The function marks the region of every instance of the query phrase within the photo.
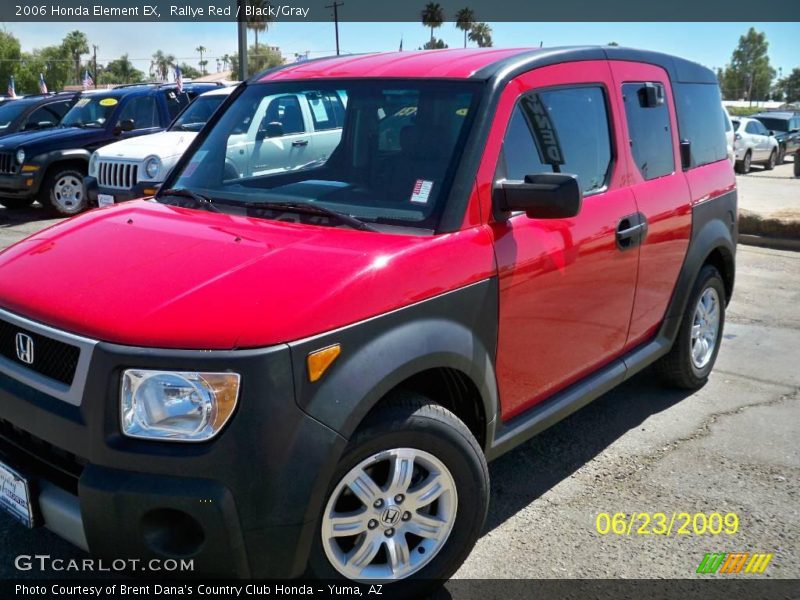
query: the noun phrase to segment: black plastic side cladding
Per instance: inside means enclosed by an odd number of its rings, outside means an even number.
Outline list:
[[[498,405],[496,381],[494,369],[497,339],[498,315],[498,283],[496,278],[490,278],[409,306],[318,336],[289,344],[294,368],[294,383],[297,401],[302,409],[314,418],[348,439],[366,415],[387,393],[411,377],[430,369],[447,368],[459,371],[468,377],[478,389],[487,428],[492,428]],[[318,382],[309,382],[306,362],[309,353],[334,344],[341,344],[341,354]]]
[[[735,257],[738,234],[737,207],[737,191],[733,191],[694,205],[692,209],[692,234],[689,246],[659,334],[671,341],[675,339],[695,281],[702,267],[714,253],[720,258],[723,281],[725,282],[727,294],[726,301],[730,301],[735,279]]]

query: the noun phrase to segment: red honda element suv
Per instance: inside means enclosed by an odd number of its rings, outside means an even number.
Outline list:
[[[195,140],[155,197],[89,212],[33,235],[0,253],[0,472],[8,511],[28,527],[43,525],[99,557],[191,557],[197,570],[235,578],[313,576],[411,585],[449,577],[465,560],[481,531],[490,494],[487,463],[654,363],[666,383],[693,390],[706,382],[720,347],[725,311],[733,289],[737,217],[735,181],[726,148],[720,93],[714,72],[678,57],[615,47],[447,50],[325,58],[272,69],[238,86]]]

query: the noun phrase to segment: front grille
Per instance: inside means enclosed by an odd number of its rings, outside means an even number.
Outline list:
[[[6,421],[0,419],[0,457],[5,456],[11,467],[20,468],[24,474],[40,477],[55,484],[73,494],[77,495],[78,489],[78,481],[86,465],[86,460],[51,444],[21,429]]]
[[[138,179],[138,164],[129,162],[100,160],[98,164],[98,182],[99,186],[104,187],[129,190],[133,188]]]
[[[22,328],[0,319],[0,355],[18,364],[34,371],[44,376],[68,385],[72,384],[80,356],[80,348]],[[17,333],[29,336],[32,342],[32,362],[28,364],[20,359],[17,352]]]
[[[0,174],[12,174],[16,173],[16,166],[14,154],[9,152],[0,152]]]

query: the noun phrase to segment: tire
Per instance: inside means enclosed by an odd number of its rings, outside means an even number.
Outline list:
[[[3,206],[7,209],[12,210],[16,210],[25,208],[31,206],[35,200],[35,198],[0,198],[0,206]]]
[[[764,165],[764,170],[773,170],[776,164],[777,160],[777,154],[776,150],[773,150],[770,155],[769,159]]]
[[[698,389],[706,383],[715,363],[719,349],[724,327],[726,300],[725,286],[717,269],[710,265],[705,265],[701,270],[694,287],[677,335],[670,352],[656,363],[655,367],[663,383],[671,387],[693,390]],[[700,341],[693,342],[693,329],[698,318],[702,323],[700,303],[703,298],[704,307],[710,306],[705,300],[716,298],[717,319],[713,339],[713,346],[707,354],[703,353],[698,357],[694,357],[693,350]],[[710,332],[699,324],[699,331]]]
[[[56,166],[46,177],[41,193],[40,203],[47,207],[51,212],[64,217],[72,216],[84,211],[88,208],[88,198],[84,180],[85,174],[74,167],[60,167]]]
[[[794,163],[793,168],[794,176],[796,177],[800,177],[800,151],[798,151],[794,156]]]
[[[371,581],[386,583],[396,577],[387,588],[392,592],[415,597],[452,576],[466,559],[481,533],[488,509],[489,493],[489,473],[483,452],[471,432],[452,412],[415,393],[400,391],[382,407],[369,416],[353,437],[344,452],[326,495],[325,504],[316,529],[309,565],[310,575],[323,579],[351,579],[367,583]],[[362,511],[354,534],[332,537],[333,525],[331,514]],[[353,560],[359,548],[374,548],[366,570],[357,567]],[[419,531],[431,522],[434,516],[439,528],[438,539],[413,535],[410,530]],[[392,473],[407,473],[408,458],[413,458],[413,477],[407,477],[394,487],[390,482]],[[408,552],[399,554],[405,560],[397,560],[397,571],[390,564],[390,547],[399,548],[400,539]],[[426,500],[428,494],[419,494],[434,483],[444,490],[435,500]],[[360,473],[359,480],[370,485],[355,486],[360,492],[357,497],[353,492],[352,473]],[[391,469],[392,463],[407,467]],[[368,474],[368,481],[361,478]]]
[[[777,165],[783,165],[785,161],[786,150],[786,146],[780,146],[779,148],[777,160]]]
[[[742,161],[738,161],[736,165],[736,171],[741,174],[746,174],[750,172],[752,156],[749,150],[745,155]]]

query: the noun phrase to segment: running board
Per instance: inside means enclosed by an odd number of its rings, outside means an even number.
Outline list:
[[[670,340],[662,335],[638,347],[555,395],[505,423],[499,423],[494,431],[493,441],[487,453],[487,460],[492,460],[511,450],[565,418],[617,386],[655,361],[669,351],[671,344]]]

